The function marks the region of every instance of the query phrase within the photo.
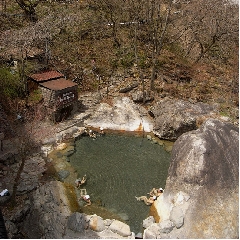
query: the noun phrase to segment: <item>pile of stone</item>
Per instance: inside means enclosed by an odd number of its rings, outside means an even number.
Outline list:
[[[67,225],[67,229],[66,233],[69,238],[75,238],[79,237],[88,236],[92,238],[111,238],[115,239],[124,238],[135,238],[135,234],[130,231],[130,227],[126,224],[120,221],[113,219],[107,219],[105,220],[99,216],[95,215],[97,214],[91,215],[87,215],[76,212],[75,211],[68,219]]]

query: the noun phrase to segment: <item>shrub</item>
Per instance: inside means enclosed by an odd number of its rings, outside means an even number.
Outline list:
[[[20,80],[19,74],[17,73],[12,72],[10,68],[0,68],[0,94],[4,96],[3,97],[15,98],[21,96],[23,92],[24,87]]]
[[[36,103],[40,102],[42,99],[42,94],[40,89],[36,89],[38,90],[35,90],[31,93],[30,94],[28,100],[29,102]]]

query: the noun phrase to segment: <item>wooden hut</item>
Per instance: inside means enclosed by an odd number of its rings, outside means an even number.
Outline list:
[[[52,120],[56,121],[60,121],[64,119],[69,116],[74,108],[77,104],[78,96],[78,89],[77,84],[69,80],[66,80],[65,76],[61,73],[57,71],[52,70],[34,74],[28,77],[28,91],[31,92],[36,89],[40,89],[42,93],[44,101],[44,104]]]

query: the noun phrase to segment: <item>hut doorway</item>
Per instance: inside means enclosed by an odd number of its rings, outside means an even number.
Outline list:
[[[71,114],[73,109],[73,105],[71,105],[66,107],[65,107],[61,109],[55,113],[55,120],[56,122],[60,122],[67,119],[69,117],[70,117]]]

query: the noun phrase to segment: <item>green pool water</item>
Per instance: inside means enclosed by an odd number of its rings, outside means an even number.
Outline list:
[[[70,157],[70,163],[77,171],[78,177],[82,177],[85,173],[87,176],[87,181],[83,188],[86,188],[88,193],[91,197],[92,202],[101,202],[104,207],[111,212],[115,213],[128,218],[126,222],[130,227],[133,232],[137,233],[142,231],[142,221],[149,215],[149,207],[142,202],[137,201],[135,196],[146,195],[154,187],[164,187],[166,181],[170,158],[170,153],[166,152],[162,146],[155,144],[143,137],[135,136],[107,134],[107,135],[99,137],[95,140],[87,136],[83,137],[76,141],[76,153]]]

